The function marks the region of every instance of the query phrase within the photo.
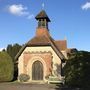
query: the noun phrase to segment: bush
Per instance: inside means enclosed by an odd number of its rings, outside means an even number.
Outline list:
[[[30,76],[26,74],[20,74],[19,78],[20,82],[27,82],[30,78]]]
[[[16,44],[13,45],[9,44],[6,49],[7,50],[3,50],[5,51],[10,55],[14,63],[14,79],[12,80],[16,80],[18,75],[18,70],[17,63],[17,59],[15,57],[21,48],[22,46],[16,43]]]
[[[9,81],[11,81],[13,79],[13,75],[14,67],[11,57],[5,52],[0,52],[0,82]]]
[[[71,87],[79,87],[86,88],[90,88],[90,52],[80,51],[76,53],[73,57],[68,60],[64,68],[65,76],[65,81],[66,85],[70,86]]]

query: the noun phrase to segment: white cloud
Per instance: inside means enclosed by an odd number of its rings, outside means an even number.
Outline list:
[[[29,19],[32,19],[34,15],[32,14],[30,14],[29,10],[28,12],[28,8],[21,4],[15,4],[7,6],[7,11],[11,14],[18,16],[23,16]]]
[[[90,2],[86,2],[83,6],[82,4],[82,8],[81,6],[82,10],[86,10],[90,9]]]
[[[20,16],[24,15],[28,15],[30,13],[27,11],[27,7],[25,7],[21,4],[17,5],[18,4],[14,4],[9,6],[8,5],[8,9],[7,7],[9,13],[13,14],[14,15]]]

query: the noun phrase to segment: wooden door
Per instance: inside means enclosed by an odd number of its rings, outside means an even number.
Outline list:
[[[41,62],[39,61],[35,61],[32,66],[32,80],[43,80],[43,66]]]

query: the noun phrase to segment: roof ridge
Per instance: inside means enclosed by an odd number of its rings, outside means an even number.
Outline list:
[[[43,45],[50,45],[53,49],[55,51],[59,58],[61,58],[61,60],[64,60],[65,58],[64,56],[61,52],[57,47],[55,43],[55,42],[54,42],[55,40],[50,36],[43,35],[43,36],[36,36],[32,38],[32,39],[27,42],[20,50],[19,53],[16,55],[15,59],[17,59],[21,54],[23,51],[27,46],[34,46],[34,45],[36,46],[37,45],[37,46],[40,45],[40,46],[43,46]],[[40,41],[37,40],[37,37]],[[34,40],[36,40],[34,41]],[[42,37],[42,38],[41,38]],[[43,40],[44,39],[44,40]],[[46,39],[46,40],[45,39]],[[45,40],[45,41],[44,41]],[[36,41],[36,42],[35,42]]]

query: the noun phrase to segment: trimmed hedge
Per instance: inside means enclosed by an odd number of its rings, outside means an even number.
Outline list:
[[[11,57],[5,52],[0,52],[0,82],[11,81],[13,79],[13,75],[14,67]]]

